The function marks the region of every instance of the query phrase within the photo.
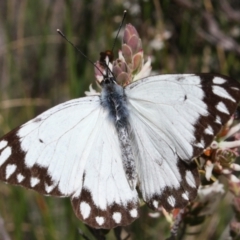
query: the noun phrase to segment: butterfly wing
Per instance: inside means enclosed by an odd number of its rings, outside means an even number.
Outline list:
[[[125,225],[129,224],[138,217],[138,199],[136,190],[131,190],[125,176],[122,164],[121,155],[117,134],[114,125],[109,120],[107,112],[100,106],[99,96],[82,98],[69,101],[52,108],[23,125],[9,133],[0,139],[0,179],[8,183],[19,185],[35,190],[43,194],[61,196],[70,196],[72,200],[72,205],[77,216],[89,225],[96,228],[111,228],[121,225]]]
[[[197,193],[197,187],[199,184],[199,178],[197,170],[192,159],[200,154],[212,141],[215,136],[233,113],[240,99],[240,87],[238,83],[226,77],[220,75],[202,74],[199,75],[191,74],[181,75],[166,75],[154,76],[137,81],[129,85],[124,89],[129,101],[130,115],[130,122],[133,130],[135,155],[137,156],[137,164],[140,186],[143,198],[152,208],[156,209],[161,205],[170,210],[173,208],[185,206],[188,201],[194,199]]]

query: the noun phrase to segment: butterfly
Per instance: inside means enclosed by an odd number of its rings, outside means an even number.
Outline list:
[[[192,159],[200,155],[213,139],[234,112],[240,99],[240,84],[228,77],[217,74],[179,74],[159,75],[146,77],[123,87],[117,83],[107,64],[101,83],[102,91],[100,95],[88,96],[68,101],[49,109],[33,119],[11,131],[0,139],[0,179],[8,183],[25,187],[46,195],[64,197],[70,197],[75,215],[91,227],[108,229],[129,224],[139,217],[139,194],[150,208],[157,210],[162,206],[169,211],[175,208],[181,208],[196,197],[199,184],[199,177],[196,165]]]

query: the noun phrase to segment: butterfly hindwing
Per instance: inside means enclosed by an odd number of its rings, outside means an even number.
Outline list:
[[[143,198],[150,206],[156,209],[162,205],[168,210],[177,207],[184,207],[187,201],[192,200],[196,197],[199,178],[197,170],[192,159],[200,154],[212,141],[215,135],[219,132],[221,127],[230,117],[233,113],[240,99],[239,83],[220,75],[202,74],[199,75],[191,74],[178,75],[162,75],[149,77],[135,82],[127,86],[125,91],[129,101],[130,115],[130,122],[133,134],[135,154],[138,159],[137,163],[139,178],[139,183]]]
[[[174,150],[174,146],[169,145],[162,137],[159,133],[159,129],[153,125],[141,116],[134,115],[131,116],[131,122],[135,122],[132,126],[132,130],[134,134],[135,144],[135,155],[138,155],[137,169],[139,180],[139,185],[144,201],[146,201],[151,208],[156,209],[163,205],[166,210],[170,210],[173,208],[182,208],[191,200],[195,198],[197,193],[197,188],[199,184],[199,175],[195,164],[193,163],[188,164],[180,160],[177,154]]]
[[[76,192],[73,197],[72,202],[78,216],[85,221],[91,226],[95,228],[112,228],[121,225],[121,226],[129,224],[138,217],[138,195],[136,189],[131,189],[124,172],[119,144],[115,127],[110,124],[106,124],[106,119],[98,120],[98,131],[95,131],[94,143],[92,146],[92,150],[88,157],[88,161],[84,169],[83,187],[81,193]]]
[[[0,139],[0,179],[8,183],[19,185],[32,189],[47,195],[52,195],[65,197],[70,196],[72,201],[73,207],[76,214],[79,218],[89,225],[96,228],[111,228],[121,225],[128,225],[138,217],[138,197],[135,189],[131,189],[125,177],[125,174],[122,166],[121,153],[116,131],[111,121],[109,121],[108,114],[100,105],[100,101],[98,96],[94,97],[86,97],[69,101],[54,107],[14,130]]]

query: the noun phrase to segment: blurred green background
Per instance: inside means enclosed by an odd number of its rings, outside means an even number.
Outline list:
[[[152,57],[153,74],[176,73],[216,72],[228,75],[240,80],[240,0],[206,0],[202,1],[184,0],[138,0],[132,1],[108,0],[30,0],[0,1],[0,136],[27,121],[43,111],[57,104],[70,99],[83,96],[90,84],[94,82],[94,75],[93,66],[56,33],[56,29],[60,28],[71,41],[79,48],[93,61],[98,60],[100,51],[111,49],[122,17],[123,9],[129,10],[125,22],[135,26],[139,33],[143,43],[144,55]],[[49,197],[45,197],[35,192],[1,183],[0,188],[0,216],[4,221],[4,228],[12,239],[20,240],[67,239],[84,239],[79,233],[79,229],[91,239],[93,238],[88,230],[74,215],[69,199],[60,199]],[[148,216],[150,210],[143,206],[140,219],[126,229],[131,235],[130,239],[163,239],[169,235],[169,226],[164,217],[152,218]],[[203,235],[187,237],[183,239],[219,239],[226,225],[220,224],[221,228],[216,230],[206,228]],[[115,57],[121,45],[120,37],[115,48]],[[106,239],[115,239],[111,231]]]

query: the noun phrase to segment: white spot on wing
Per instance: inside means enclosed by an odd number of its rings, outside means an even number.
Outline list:
[[[229,94],[223,87],[217,86],[213,86],[213,89],[212,90],[214,94],[223,98],[228,99],[234,102],[236,102],[236,100],[230,95]]]
[[[213,83],[216,84],[223,84],[227,81],[225,79],[218,77],[214,77],[213,79]]]
[[[6,168],[6,179],[8,179],[16,170],[17,166],[14,164],[8,164]]]
[[[95,218],[97,223],[101,226],[104,222],[104,217],[100,217],[98,216]]]
[[[91,210],[91,208],[89,204],[84,201],[80,203],[80,211],[83,217],[83,219],[85,219],[89,217]],[[97,222],[97,219],[96,220]]]
[[[229,112],[226,106],[223,102],[219,102],[216,107],[219,111],[224,113],[229,114]]]
[[[18,173],[20,174],[17,174],[17,177],[18,183],[22,182],[25,178],[22,174]]]
[[[204,133],[209,135],[213,135],[213,130],[211,126],[209,124],[208,126],[204,131]]]
[[[221,124],[221,118],[218,116],[216,116],[216,118],[215,122],[219,124]]]
[[[0,150],[7,146],[8,142],[6,140],[2,140],[0,143]]]
[[[0,167],[4,162],[5,164],[5,162],[9,157],[11,155],[12,151],[11,147],[6,147],[2,152],[0,155]]]
[[[186,176],[185,177],[187,182],[189,186],[194,187],[196,187],[196,183],[193,175],[191,171],[187,170],[189,171],[186,171]]]
[[[52,185],[48,185],[46,182],[45,184],[45,190],[48,194],[49,193],[54,189],[55,185],[54,184]]]
[[[132,209],[130,212],[131,217],[136,218],[138,214],[137,209]]]
[[[40,179],[35,177],[32,177],[30,181],[31,188],[32,187],[33,187],[37,185],[40,181]]]
[[[114,212],[112,218],[113,216],[113,218],[116,223],[120,223],[122,218],[122,216],[120,212]]]
[[[175,206],[176,200],[173,196],[169,196],[167,199],[168,203],[173,207]]]
[[[201,142],[200,143],[196,143],[193,145],[200,148],[204,148]]]
[[[188,192],[184,192],[182,195],[182,196],[185,200],[189,200],[189,196],[188,198],[189,194]]]
[[[239,88],[235,87],[231,87],[231,89],[239,91]]]
[[[153,202],[153,206],[156,208],[160,207],[159,206],[159,205],[158,201],[154,200]]]

